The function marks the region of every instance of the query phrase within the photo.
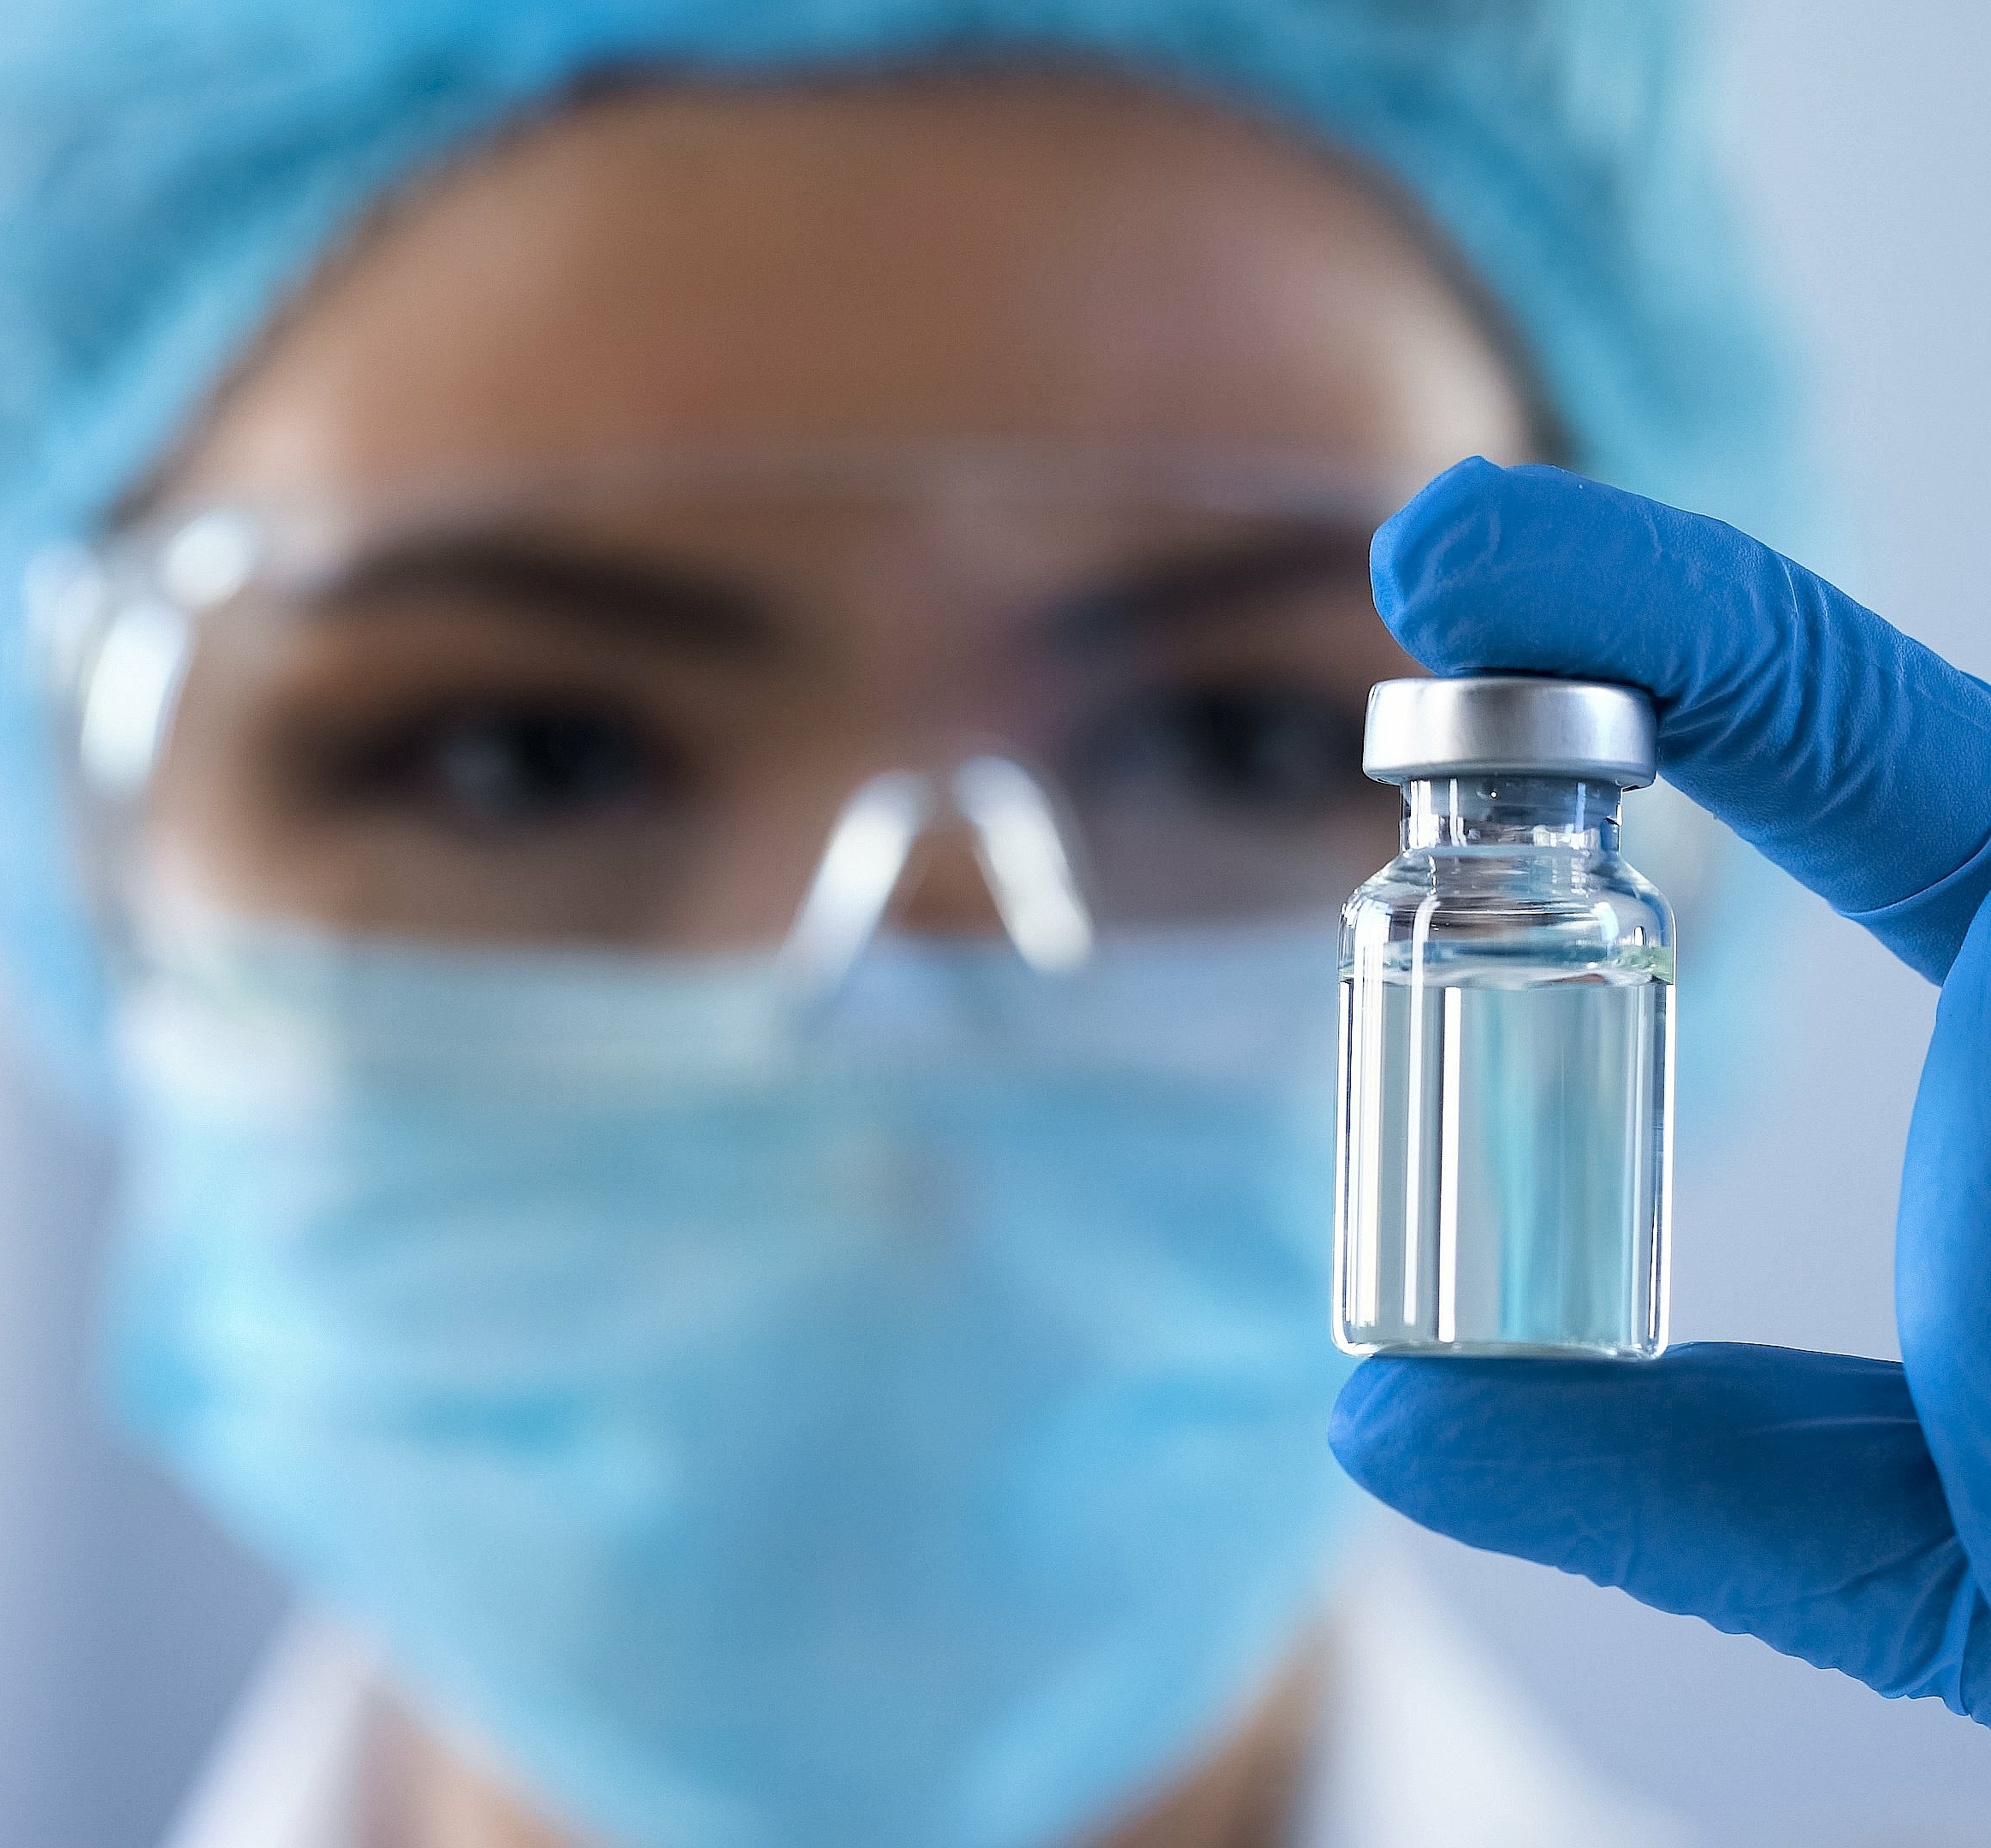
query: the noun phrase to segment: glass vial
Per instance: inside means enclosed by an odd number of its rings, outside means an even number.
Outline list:
[[[1674,1057],[1674,923],[1667,901],[1619,856],[1620,796],[1656,775],[1656,723],[1644,694],[1619,686],[1503,676],[1384,682],[1372,691],[1363,759],[1366,774],[1403,788],[1402,853],[1352,895],[1342,911],[1334,1336],[1345,1350],[1651,1358],[1667,1342]]]

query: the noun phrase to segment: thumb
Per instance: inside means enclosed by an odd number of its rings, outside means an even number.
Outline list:
[[[1907,1378],[1960,1534],[1986,1583],[1991,1583],[1991,902],[1977,912],[1943,986],[1910,1129],[1899,1212],[1896,1256],[1897,1312]]]

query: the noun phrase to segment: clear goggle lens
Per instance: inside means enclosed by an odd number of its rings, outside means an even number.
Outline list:
[[[216,507],[153,519],[38,574],[35,596],[100,876],[118,915],[144,922],[187,904],[360,937],[500,945],[548,943],[696,952],[776,947],[812,970],[845,964],[880,927],[1004,933],[1035,967],[1070,968],[1114,933],[1331,918],[1348,889],[1394,850],[1396,797],[1360,775],[1361,705],[1370,683],[1402,666],[1368,599],[1366,542],[1403,484],[1355,482],[1316,463],[1092,457],[916,447],[672,459],[361,508]]]

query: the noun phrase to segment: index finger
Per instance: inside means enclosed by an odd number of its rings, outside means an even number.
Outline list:
[[[1371,570],[1378,609],[1401,646],[1436,673],[1527,671],[1638,684],[1652,694],[1659,715],[1661,767],[1667,779],[1933,980],[1941,980],[1991,883],[1991,690],[1812,573],[1731,527],[1546,466],[1501,467],[1475,458],[1440,475],[1376,533]]]

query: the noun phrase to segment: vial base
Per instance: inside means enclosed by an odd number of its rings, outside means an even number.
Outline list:
[[[1363,958],[1342,980],[1340,1152],[1337,1188],[1335,1339],[1347,1350],[1649,1359],[1664,1348],[1670,1197],[1671,957],[1648,950],[1616,962],[1531,966],[1426,953],[1413,964],[1400,943],[1401,968],[1384,957]]]

